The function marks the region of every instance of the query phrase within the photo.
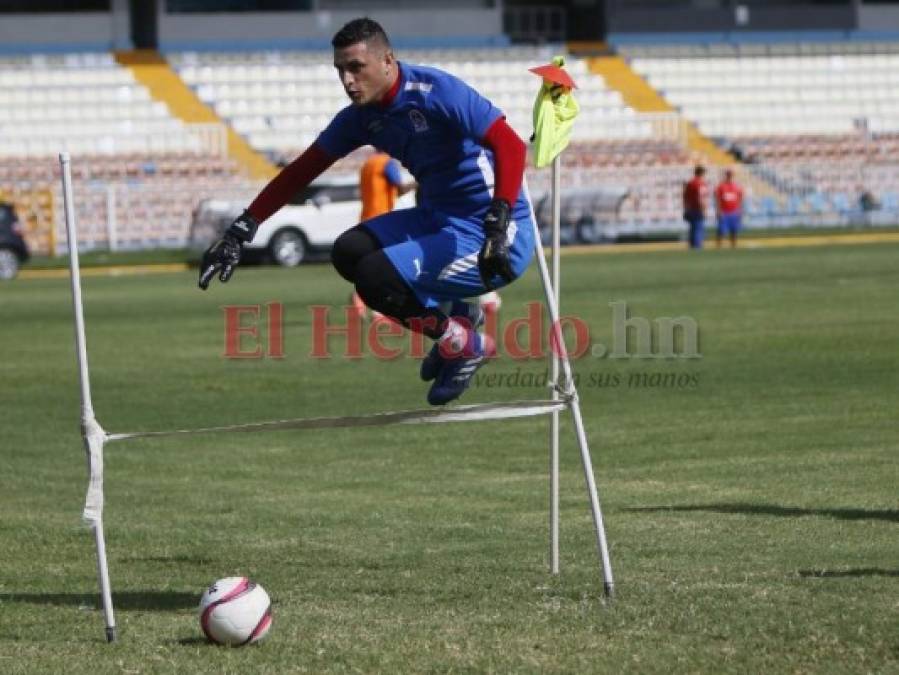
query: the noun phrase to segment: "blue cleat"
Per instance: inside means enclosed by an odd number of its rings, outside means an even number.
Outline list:
[[[462,352],[454,357],[439,355],[443,363],[428,393],[427,400],[432,405],[444,405],[458,398],[468,387],[476,371],[484,364],[486,359],[494,355],[495,349],[491,339],[473,330],[469,330],[467,342]]]
[[[440,354],[440,347],[439,342],[435,341],[432,347],[426,356],[422,360],[420,368],[420,376],[423,381],[427,382],[436,378],[439,373],[444,361]]]
[[[446,360],[441,354],[440,341],[436,341],[421,363],[420,370],[420,378],[426,382],[433,380],[437,377]],[[476,304],[456,302],[451,308],[457,312],[451,316],[467,319],[472,327],[476,330],[484,324],[486,313]]]

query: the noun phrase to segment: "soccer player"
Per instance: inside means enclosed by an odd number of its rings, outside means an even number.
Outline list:
[[[459,397],[495,346],[477,330],[483,316],[476,304],[464,301],[512,282],[525,271],[534,254],[533,211],[523,181],[527,147],[506,122],[501,111],[464,82],[440,70],[398,62],[382,26],[367,17],[348,22],[332,39],[334,66],[351,104],[339,112],[314,143],[266,186],[244,212],[206,252],[201,263],[199,284],[204,290],[216,274],[226,283],[240,260],[242,242],[251,241],[258,226],[337,159],[367,143],[399,160],[419,184],[419,205],[414,208],[394,211],[363,222],[343,233],[335,242],[331,261],[369,307],[436,341],[420,367],[421,379],[432,382],[427,398],[432,405],[443,405]]]
[[[720,182],[715,191],[717,218],[717,247],[721,248],[724,235],[728,233],[732,249],[736,247],[738,233],[741,226],[741,219],[743,195],[742,189],[734,180],[733,171],[729,169],[724,172],[724,180]]]
[[[693,178],[684,185],[683,194],[683,216],[689,225],[689,247],[699,249],[703,246],[706,207],[708,200],[708,188],[704,179],[705,169],[702,165],[696,165]]]

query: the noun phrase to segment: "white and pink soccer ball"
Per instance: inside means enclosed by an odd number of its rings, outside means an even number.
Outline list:
[[[266,636],[271,628],[272,618],[270,598],[262,586],[244,577],[228,577],[216,581],[202,595],[199,607],[199,615],[201,627],[206,636],[211,642],[222,645],[241,646],[258,642]]]

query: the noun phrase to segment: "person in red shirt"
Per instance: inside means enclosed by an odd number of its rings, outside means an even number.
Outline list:
[[[719,183],[715,191],[715,199],[717,215],[717,245],[720,249],[725,233],[729,236],[731,247],[737,247],[737,236],[741,226],[741,221],[743,194],[742,188],[734,181],[733,171],[729,169],[725,171],[723,181]]]
[[[683,194],[683,216],[689,225],[689,247],[698,249],[702,248],[704,236],[705,216],[708,199],[708,188],[704,179],[705,169],[702,165],[696,165],[694,172],[694,177],[684,185]]]

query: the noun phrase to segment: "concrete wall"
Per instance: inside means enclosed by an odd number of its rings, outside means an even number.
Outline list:
[[[334,33],[347,21],[366,13],[362,10],[298,12],[167,14],[160,7],[158,34],[161,49],[250,49],[312,47],[327,48]],[[131,45],[127,0],[113,0],[113,13],[32,14],[0,14],[0,52],[56,52],[88,50],[131,49]],[[415,9],[370,11],[369,15],[381,22],[397,46],[460,46],[502,43],[502,11],[498,8],[469,8]]]
[[[809,5],[796,5],[785,7],[750,6],[745,21],[738,20],[738,15],[734,8],[689,9],[681,7],[642,9],[629,9],[622,6],[616,7],[610,16],[610,32],[723,31],[824,30],[850,30],[856,28],[856,13],[854,8],[848,4],[844,6]]]
[[[106,50],[115,48],[116,23],[114,13],[105,13],[35,14],[0,14],[0,52],[34,51],[55,52],[86,50]]]
[[[348,20],[366,12],[362,10],[327,10],[316,12],[217,13],[205,14],[165,14],[162,0],[160,4],[158,40],[162,49],[187,49],[327,47],[334,32]],[[753,31],[803,29],[899,32],[899,7],[861,4],[858,9],[848,6],[751,7],[748,24],[738,25],[733,10],[723,9],[692,10],[661,8],[640,11],[618,6],[610,17],[610,31],[622,33],[637,32],[642,33],[680,31]],[[0,14],[0,53],[32,51],[53,52],[85,50],[131,49],[128,0],[112,0],[113,13],[26,14]],[[466,46],[502,42],[502,7],[482,8],[455,5],[452,9],[373,10],[368,13],[381,22],[398,46]]]
[[[859,10],[858,23],[859,30],[880,31],[899,31],[899,7],[894,6],[874,5],[862,5]]]
[[[250,48],[329,47],[331,37],[347,21],[367,13],[362,10],[335,10],[310,13],[286,13],[276,12],[227,14],[221,13],[160,15],[159,40],[161,49]],[[499,8],[478,9],[435,9],[381,10],[368,12],[369,16],[380,22],[397,46],[435,45],[448,46],[461,46],[499,42],[502,34],[502,14]]]

